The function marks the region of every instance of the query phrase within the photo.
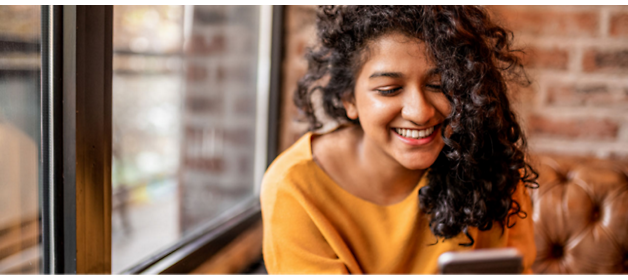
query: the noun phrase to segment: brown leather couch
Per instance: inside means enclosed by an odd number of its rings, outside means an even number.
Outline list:
[[[537,250],[537,258],[532,268],[535,273],[563,274],[567,273],[580,274],[605,274],[628,273],[628,163],[616,161],[582,158],[541,155],[532,159],[539,172],[539,188],[531,192],[533,204],[533,218],[535,225],[535,239]]]

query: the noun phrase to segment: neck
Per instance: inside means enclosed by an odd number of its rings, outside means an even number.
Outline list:
[[[362,129],[360,128],[358,144],[356,147],[360,169],[364,171],[363,174],[369,183],[369,192],[373,193],[375,197],[379,197],[383,201],[392,203],[400,201],[408,195],[417,185],[425,170],[411,170],[406,168],[370,140],[364,136]]]

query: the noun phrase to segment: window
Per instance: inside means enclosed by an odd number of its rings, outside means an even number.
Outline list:
[[[119,6],[78,6],[0,6],[0,121],[0,149],[3,158],[12,157],[16,160],[3,160],[0,166],[0,273],[188,273],[259,219],[258,187],[264,170],[275,155],[278,61],[278,36],[281,8],[253,6]]]
[[[182,69],[183,24],[184,16],[183,6],[114,6],[113,102],[112,181],[112,273],[117,274],[162,250],[180,238],[179,219],[178,179],[180,155],[181,105],[184,76]]]
[[[270,70],[270,7],[248,6],[116,6],[114,10],[113,107],[113,146],[112,273],[138,273],[138,265],[149,263],[160,253],[175,249],[187,240],[192,240],[248,209],[258,201],[257,190],[267,159],[268,98]]]
[[[40,6],[9,6],[1,5],[0,11],[0,73],[0,274],[35,274],[40,273],[41,246],[40,239],[39,193],[41,177],[39,159],[40,151],[40,68]]]
[[[112,273],[121,273],[185,238],[199,234],[216,224],[239,213],[258,200],[256,188],[259,184],[261,171],[265,170],[266,152],[265,139],[267,118],[266,111],[258,112],[258,99],[267,96],[268,88],[267,75],[258,72],[258,68],[268,73],[268,62],[259,58],[270,55],[269,41],[260,41],[260,23],[271,19],[260,6],[114,6],[113,146]]]

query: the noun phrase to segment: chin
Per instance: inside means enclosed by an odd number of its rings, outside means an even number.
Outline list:
[[[439,153],[433,154],[432,153],[424,155],[418,155],[414,157],[411,159],[407,159],[404,161],[400,161],[401,164],[405,167],[410,170],[424,170],[430,168],[436,160],[440,152]]]
[[[422,170],[430,168],[434,163],[437,159],[441,152],[444,146],[445,146],[441,139],[435,139],[441,143],[432,143],[436,144],[428,149],[409,152],[404,153],[403,155],[396,158],[401,165],[410,170]]]

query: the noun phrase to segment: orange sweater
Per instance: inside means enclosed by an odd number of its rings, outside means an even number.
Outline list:
[[[500,226],[494,226],[490,231],[479,231],[476,227],[469,230],[476,243],[471,247],[462,247],[458,243],[469,243],[468,238],[463,234],[451,239],[429,246],[437,240],[428,228],[429,218],[419,210],[418,190],[428,182],[425,175],[411,194],[402,201],[394,205],[382,206],[364,200],[349,193],[336,184],[312,159],[311,146],[311,133],[307,133],[273,162],[267,171],[262,182],[261,201],[264,231],[263,242],[264,260],[269,274],[420,274],[437,273],[437,259],[441,253],[449,251],[460,251],[485,248],[516,247],[524,257],[524,272],[528,273],[536,255],[530,199],[523,185],[519,186],[514,196],[528,216],[522,220],[515,217],[516,225],[511,228],[506,228],[502,236]]]

